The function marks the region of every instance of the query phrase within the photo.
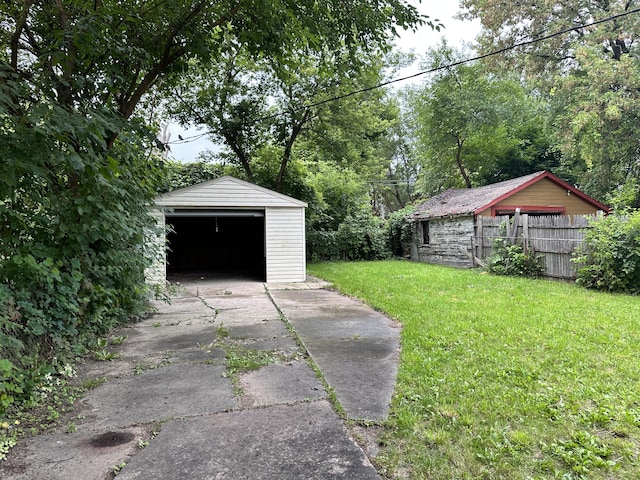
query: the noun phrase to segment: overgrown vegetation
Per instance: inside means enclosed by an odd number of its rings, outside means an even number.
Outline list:
[[[636,294],[640,294],[640,210],[635,211],[613,214],[593,220],[586,231],[584,242],[578,247],[574,260],[578,266],[577,273],[577,283],[586,287],[615,292],[622,292]]]
[[[390,214],[387,219],[386,233],[387,249],[391,256],[396,257],[404,257],[409,254],[411,244],[414,240],[414,232],[415,224],[408,222],[407,217],[414,212],[416,208],[411,205],[396,211]]]
[[[525,250],[521,245],[511,243],[506,239],[495,239],[491,256],[487,259],[486,270],[492,273],[500,275],[529,277],[534,278],[540,277],[544,271],[541,261],[541,256],[537,255],[532,249]]]
[[[637,346],[640,341],[640,297],[595,292],[564,283],[487,275],[477,271],[398,261],[327,263],[311,265],[309,272],[331,281],[341,292],[358,297],[402,323],[402,353],[390,417],[381,440],[381,450],[375,461],[380,472],[390,478],[437,479],[458,478],[515,479],[550,478],[585,479],[636,478],[640,459],[640,409],[636,392],[640,391],[640,375],[637,368]]]
[[[28,400],[22,400],[21,409],[12,408],[4,409],[0,417],[0,461],[2,461],[11,448],[16,445],[17,441],[26,435],[32,435],[49,431],[60,426],[64,413],[70,410],[76,399],[85,391],[98,385],[100,381],[92,381],[79,385],[73,383],[76,373],[71,364],[59,362],[56,357],[48,366],[44,375],[28,377],[33,386]],[[0,385],[8,383],[10,387],[13,379],[5,380],[6,377],[1,379]],[[0,375],[4,375],[1,370]],[[14,405],[12,401],[9,405]],[[74,426],[70,425],[68,429]]]
[[[180,0],[153,3],[124,0],[116,2],[37,1],[0,3],[0,125],[3,173],[0,177],[0,339],[1,377],[0,414],[20,403],[28,404],[55,362],[63,362],[87,351],[94,341],[120,323],[144,314],[147,291],[143,274],[154,253],[146,250],[144,239],[155,224],[148,214],[148,206],[174,172],[159,156],[170,148],[156,140],[158,106],[166,99],[175,100],[176,86],[196,64],[207,70],[242,49],[244,61],[266,61],[289,66],[305,51],[305,58],[321,52],[339,50],[347,58],[365,63],[388,48],[392,28],[411,28],[427,21],[412,7],[399,0],[364,3],[356,10],[338,0],[285,2],[266,1],[250,6],[233,1],[193,2]],[[220,170],[203,166],[192,171],[190,181],[209,178]],[[256,144],[256,135],[249,135],[248,143]],[[269,149],[258,152],[268,160]]]

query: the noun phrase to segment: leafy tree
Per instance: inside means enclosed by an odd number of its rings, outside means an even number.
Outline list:
[[[383,178],[374,183],[374,201],[381,205],[376,209],[380,212],[394,212],[404,208],[418,200],[419,194],[415,186],[418,179],[420,168],[419,163],[411,149],[408,130],[402,123],[402,116],[400,116],[398,122],[392,129],[389,135],[379,148],[383,158],[389,159],[385,173]]]
[[[553,99],[555,106],[555,137],[562,151],[567,154],[567,158],[574,159],[573,168],[582,169],[579,179],[583,189],[598,198],[614,199],[623,188],[638,190],[640,186],[640,140],[637,135],[637,120],[640,116],[640,61],[626,54],[618,61],[612,61],[601,54],[600,48],[585,47],[576,49],[576,59],[579,65],[569,75],[557,77]],[[628,198],[628,207],[640,206],[640,196]]]
[[[199,68],[181,84],[178,96],[180,100],[168,108],[183,124],[198,123],[207,127],[213,141],[224,144],[228,150],[217,156],[226,163],[240,165],[247,180],[254,181],[253,160],[259,150],[268,145],[279,150],[278,167],[273,184],[276,190],[281,190],[287,167],[299,151],[307,158],[310,151],[326,160],[358,168],[366,168],[377,162],[375,175],[379,176],[385,162],[379,158],[378,144],[397,120],[397,107],[380,89],[335,102],[331,99],[359,89],[373,86],[381,82],[385,59],[380,51],[345,45],[342,49],[293,52],[285,58],[264,58],[253,61],[242,46],[236,44],[214,68]],[[360,53],[356,62],[350,52],[353,47]],[[301,149],[295,146],[301,141],[305,144]]]
[[[619,18],[614,21],[586,27],[582,26],[607,17],[628,12],[637,7],[633,2],[625,0],[601,1],[577,0],[566,0],[550,2],[512,2],[507,9],[503,1],[497,0],[461,0],[460,5],[463,10],[461,17],[468,19],[479,19],[482,23],[482,31],[478,39],[482,53],[510,47],[514,44],[537,39],[559,31],[571,30],[565,34],[507,52],[503,55],[494,57],[493,61],[503,64],[505,60],[522,68],[531,75],[556,72],[576,63],[576,47],[587,45],[598,45],[608,58],[618,60],[630,53],[632,45],[636,43],[638,28],[638,15],[632,15]]]
[[[421,159],[423,188],[423,194],[430,195],[451,187],[471,187],[515,177],[547,167],[554,159],[544,133],[544,107],[534,97],[528,97],[525,90],[518,81],[500,78],[487,72],[480,63],[450,65],[459,61],[464,55],[454,50],[445,43],[438,49],[430,51],[428,58],[430,68],[439,69],[430,80],[422,86],[408,92],[407,98],[409,122],[414,133],[415,154]]]
[[[640,202],[636,193],[640,189],[639,144],[634,131],[638,118],[640,66],[637,55],[640,15],[631,12],[638,7],[635,2],[621,0],[592,2],[584,0],[540,3],[517,2],[505,10],[503,2],[492,0],[463,0],[460,5],[467,10],[461,15],[466,18],[480,18],[484,29],[479,39],[482,53],[527,40],[534,40],[558,31],[569,29],[566,33],[491,58],[492,65],[502,69],[507,68],[518,70],[544,94],[549,96],[554,107],[555,117],[552,123],[556,146],[563,154],[566,170],[570,171],[582,189],[596,197],[619,203],[615,198],[624,199],[628,206],[638,206]],[[587,25],[613,16],[617,18],[594,25]]]
[[[399,0],[361,2],[293,0],[150,1],[27,0],[0,3],[0,120],[3,172],[0,182],[0,281],[3,287],[0,317],[20,342],[1,341],[2,356],[12,364],[3,363],[1,370],[13,372],[11,381],[38,375],[40,362],[73,350],[75,346],[140,310],[144,297],[145,233],[152,225],[146,210],[158,187],[159,161],[148,153],[155,141],[148,124],[150,113],[140,109],[142,99],[156,93],[159,84],[170,85],[197,60],[204,64],[224,57],[230,36],[252,58],[285,58],[290,52],[323,50],[358,44],[350,53],[386,42],[393,27],[408,28],[421,21],[414,8]]]
[[[224,174],[222,166],[202,161],[197,162],[185,163],[174,161],[166,161],[161,164],[162,177],[163,181],[159,186],[157,190],[158,194],[166,193],[174,190],[191,186],[203,182],[214,179]]]

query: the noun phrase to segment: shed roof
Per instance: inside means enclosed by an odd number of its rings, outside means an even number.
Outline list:
[[[230,176],[223,176],[218,178],[180,189],[161,195],[155,199],[155,204],[159,206],[178,208],[252,208],[275,207],[307,207],[306,203],[288,196]]]
[[[545,178],[576,195],[600,210],[609,211],[609,207],[597,201],[561,179],[547,171],[539,171],[534,173],[513,179],[489,185],[467,189],[450,189],[438,195],[419,205],[411,218],[419,219],[443,217],[448,216],[477,214],[491,207],[528,187],[533,184]]]

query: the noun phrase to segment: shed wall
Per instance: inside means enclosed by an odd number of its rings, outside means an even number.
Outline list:
[[[266,208],[265,213],[266,269],[266,282],[301,282],[306,280],[305,231],[304,208]]]
[[[417,253],[417,261],[466,268],[473,267],[471,256],[474,233],[474,220],[473,216],[452,217],[429,219],[429,245],[424,244],[419,222],[416,223]]]

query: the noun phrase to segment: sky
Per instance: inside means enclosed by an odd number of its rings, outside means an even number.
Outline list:
[[[426,52],[428,48],[436,46],[444,36],[451,46],[460,46],[465,42],[469,43],[473,41],[480,30],[480,25],[478,21],[471,22],[457,20],[452,17],[459,11],[458,2],[422,0],[408,0],[413,5],[417,7],[420,13],[427,15],[433,20],[437,19],[445,26],[439,33],[424,25],[416,32],[401,32],[401,37],[397,41],[397,45],[400,50],[407,52],[413,50],[415,54],[420,55]],[[216,147],[205,137],[182,143],[171,144],[170,158],[184,162],[195,161],[198,154],[202,151]],[[178,141],[178,134],[187,140],[203,133],[205,131],[192,128],[186,130],[175,124],[169,124],[169,129],[171,142]],[[398,72],[397,79],[417,73],[421,70],[416,63],[412,66]],[[408,80],[395,84],[395,86],[401,88],[408,84]],[[420,81],[420,77],[413,81]]]

